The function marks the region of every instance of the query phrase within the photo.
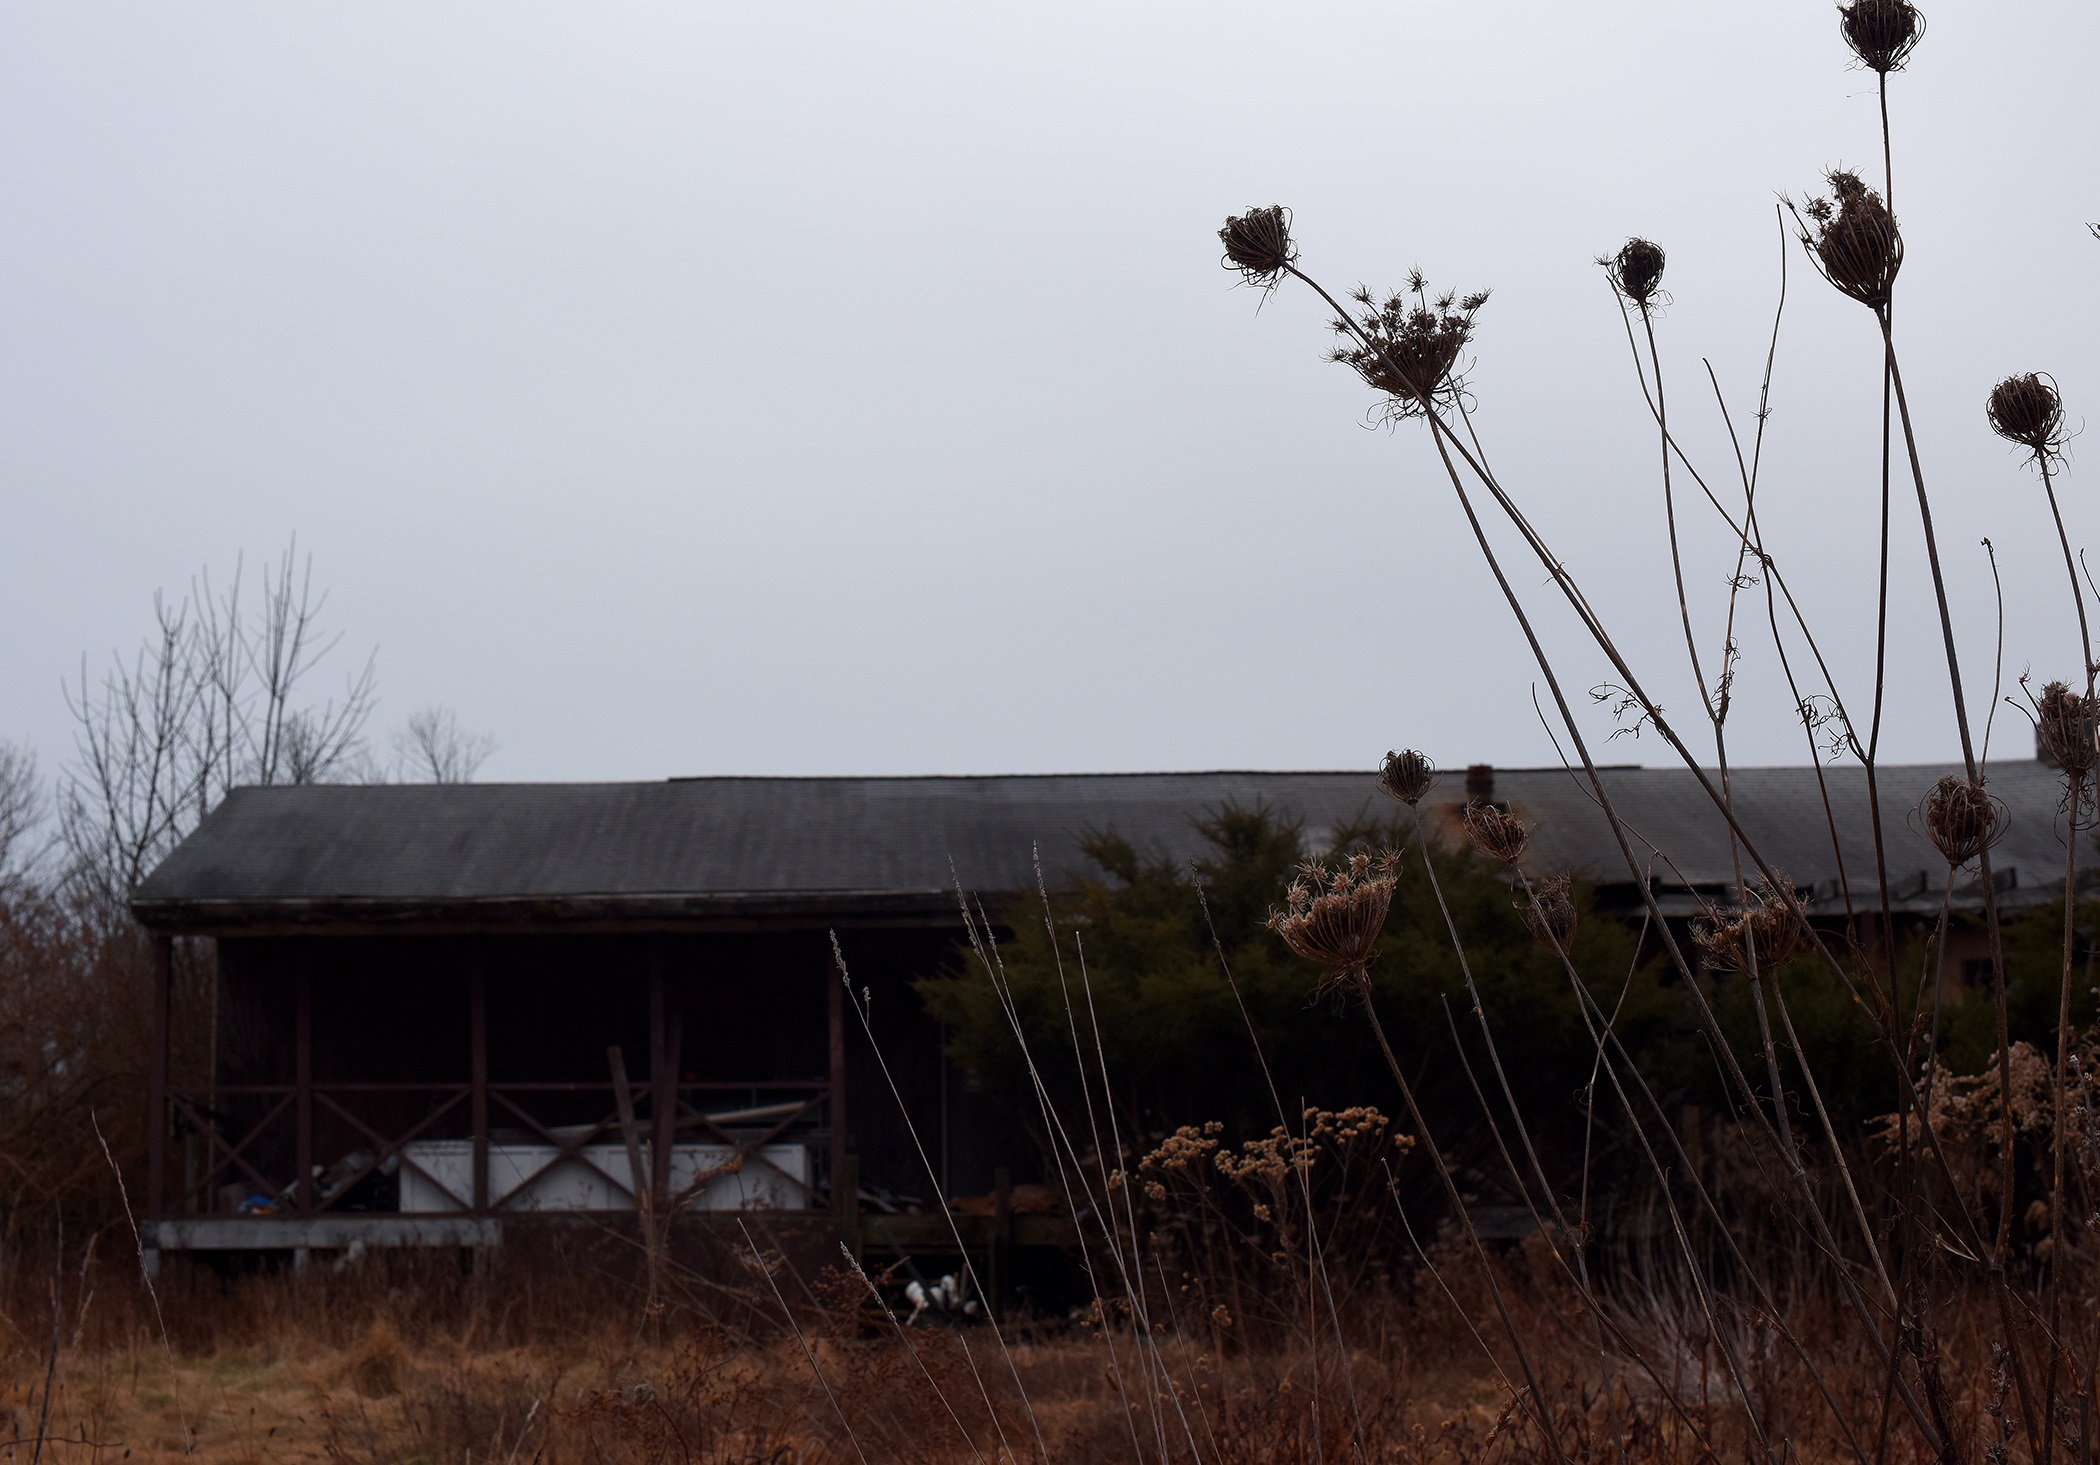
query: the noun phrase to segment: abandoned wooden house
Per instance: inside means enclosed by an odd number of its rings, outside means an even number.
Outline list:
[[[512,1228],[651,1205],[657,1215],[750,1216],[889,1251],[950,1245],[935,1197],[1006,1193],[1001,1176],[1032,1168],[1025,1139],[971,1099],[909,984],[952,961],[963,932],[957,887],[991,898],[1028,890],[1078,873],[1084,832],[1112,828],[1149,852],[1196,856],[1195,820],[1222,805],[1262,803],[1302,820],[1311,849],[1335,829],[1392,812],[1364,773],[1242,773],[936,778],[699,778],[648,784],[285,786],[237,790],[143,883],[132,908],[156,938],[158,1043],[150,1096],[147,1244],[155,1249],[307,1251],[389,1243],[492,1247]],[[1825,914],[1876,904],[1864,788],[1856,767],[1739,769],[1730,786],[1741,825]],[[1528,865],[1590,877],[1603,907],[1638,920],[1640,894],[1584,781],[1565,770],[1475,770],[1444,778],[1423,807],[1433,827],[1450,828],[1465,798],[1507,802],[1535,826]],[[1665,916],[1684,921],[1732,888],[1730,848],[1708,797],[1685,770],[1614,767],[1604,776]],[[2064,859],[2054,770],[2025,761],[1994,767],[1991,788],[2012,814],[1996,875],[2008,908],[2048,900]],[[1895,911],[1911,920],[1937,914],[1945,869],[1909,814],[1944,768],[1908,767],[1882,773]],[[1057,1244],[1072,1235],[1069,1217],[1017,1214],[996,1198],[989,1215],[961,1217],[966,1246]],[[176,939],[212,960],[205,1033],[171,1032]],[[840,980],[840,956],[873,1016],[869,1034]]]

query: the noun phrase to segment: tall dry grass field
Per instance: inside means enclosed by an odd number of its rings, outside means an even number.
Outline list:
[[[1266,1329],[1244,1343],[1191,1307],[1164,1321],[1140,1363],[1131,1330],[1056,1319],[1012,1324],[1002,1348],[983,1327],[892,1332],[850,1277],[814,1278],[787,1327],[761,1286],[693,1286],[665,1327],[643,1329],[630,1244],[605,1236],[580,1248],[600,1265],[466,1271],[449,1258],[369,1255],[357,1268],[227,1278],[171,1266],[159,1297],[167,1333],[123,1264],[94,1264],[68,1302],[47,1417],[43,1408],[48,1339],[10,1332],[0,1404],[11,1459],[54,1458],[227,1461],[877,1461],[1205,1459],[1232,1463],[1542,1459],[1505,1380],[1462,1341],[1489,1301],[1458,1246],[1447,1242],[1431,1257],[1452,1285],[1449,1295],[1423,1271],[1370,1297],[1350,1299],[1341,1335],[1309,1340]],[[1595,1363],[1580,1297],[1559,1279],[1550,1248],[1537,1241],[1497,1259],[1497,1285],[1556,1401],[1556,1422],[1572,1457],[1652,1462],[1741,1457],[1752,1445],[1735,1422],[1725,1352],[1689,1298],[1628,1276],[1620,1321],[1664,1366],[1664,1383],[1621,1383],[1610,1400],[1594,1387]],[[1760,1405],[1787,1429],[1800,1459],[1844,1454],[1813,1383],[1770,1328],[1747,1355]],[[1882,1383],[1863,1351],[1847,1357],[1843,1322],[1819,1299],[1797,1299],[1788,1324],[1823,1351],[1844,1397],[1866,1408]],[[1986,1327],[1944,1340],[1973,1367],[1954,1409],[1968,1425],[1990,1431],[1996,1399]],[[48,1318],[48,1298],[25,1288],[9,1300],[10,1319]],[[1899,1442],[1889,1459],[1925,1458]]]

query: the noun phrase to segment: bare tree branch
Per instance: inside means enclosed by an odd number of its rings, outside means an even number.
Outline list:
[[[342,639],[320,628],[326,596],[314,592],[311,558],[299,559],[295,540],[263,575],[259,603],[245,605],[242,561],[223,592],[214,588],[208,569],[200,573],[179,605],[155,595],[156,629],[128,662],[115,656],[98,684],[92,682],[84,659],[79,684],[66,689],[76,728],[76,756],[63,778],[59,799],[60,833],[77,878],[107,910],[119,911],[133,888],[234,786],[327,781],[357,777],[364,768],[363,730],[376,704],[376,666],[372,657],[346,679],[340,696],[316,702],[301,700],[307,682]]]
[[[498,744],[493,736],[466,732],[450,709],[433,705],[410,715],[405,728],[394,736],[396,771],[403,782],[469,783],[481,764],[494,752]]]

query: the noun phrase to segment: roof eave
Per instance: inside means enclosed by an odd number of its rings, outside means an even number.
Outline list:
[[[865,891],[540,895],[448,899],[359,897],[224,900],[136,899],[130,906],[135,919],[156,934],[231,937],[292,935],[472,934],[554,929],[573,931],[741,931],[883,927],[962,928],[963,919],[953,890]]]

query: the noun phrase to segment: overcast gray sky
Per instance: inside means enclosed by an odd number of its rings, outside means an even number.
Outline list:
[[[347,637],[338,675],[376,646],[386,728],[431,701],[502,739],[484,778],[1354,766],[1413,742],[1446,763],[1552,761],[1530,702],[1534,675],[1419,430],[1366,430],[1367,391],[1330,364],[1318,302],[1297,288],[1263,303],[1218,268],[1217,223],[1250,202],[1292,205],[1307,266],[1329,281],[1490,287],[1471,378],[1487,450],[1679,714],[1694,713],[1668,578],[1654,440],[1597,256],[1639,231],[1670,251],[1661,347],[1686,445],[1721,489],[1733,482],[1701,355],[1747,426],[1779,281],[1775,194],[1812,189],[1828,164],[1878,162],[1873,76],[1848,67],[1829,3],[1194,4],[92,4],[0,8],[0,730],[58,766],[71,748],[61,681],[145,631],[155,590],[301,540]],[[2076,627],[2036,481],[1983,426],[1983,395],[2007,371],[2053,371],[2079,424],[2100,412],[2096,9],[2092,4],[1939,0],[1910,70],[1893,78],[1897,207],[1909,240],[1897,324],[1979,710],[1995,631],[1983,534],[2005,567],[2007,672],[2073,673]],[[1869,314],[1813,277],[1792,251],[1761,498],[1766,529],[1855,695],[1865,695],[1878,449],[1879,345]],[[1884,745],[1895,759],[1955,752],[1912,502],[1898,497],[1897,692]],[[1757,599],[1745,631],[1735,746],[1745,762],[1802,759]],[[1693,610],[1711,663],[1733,558],[1710,510],[1684,511]],[[1532,566],[1515,574],[1579,688],[1602,679]],[[2100,541],[2090,462],[2073,461],[2063,485],[2074,538]],[[1617,760],[1667,762],[1654,737],[1611,745]]]

